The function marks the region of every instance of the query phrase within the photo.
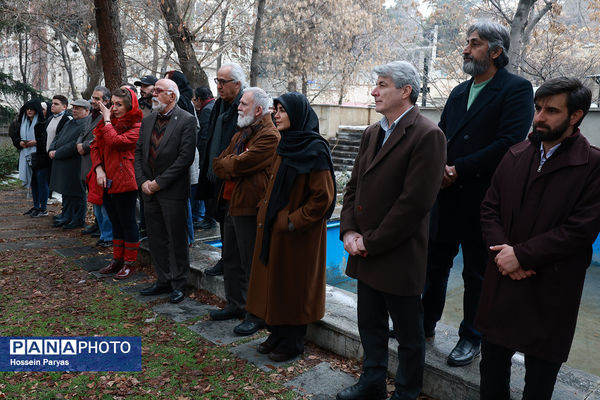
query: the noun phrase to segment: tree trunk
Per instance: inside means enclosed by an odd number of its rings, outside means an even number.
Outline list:
[[[227,3],[224,8],[221,17],[221,28],[219,36],[219,55],[217,58],[217,70],[221,68],[222,62],[222,54],[224,42],[226,23],[226,21],[229,9],[229,3]]]
[[[61,51],[61,59],[62,57],[64,67],[67,73],[70,89],[73,100],[76,100],[78,97],[74,82],[70,57],[68,53],[68,45],[66,42],[63,34],[59,32],[58,35]]]
[[[519,0],[519,2],[511,23],[510,32],[510,43],[509,58],[511,62],[507,67],[508,70],[514,73],[518,72],[521,62],[521,51],[523,44],[523,37],[524,31],[528,23],[530,13],[536,1],[537,0]]]
[[[98,36],[98,40],[100,47],[106,87],[112,91],[120,87],[127,77],[121,35],[121,30],[117,2],[119,0],[94,0],[96,21]]]
[[[192,38],[189,31],[178,12],[176,0],[163,0],[160,4],[161,11],[165,20],[167,26],[167,30],[177,52],[181,70],[190,82],[191,87],[208,86],[208,78],[205,72],[201,67],[197,59],[192,43]]]
[[[87,69],[88,75],[88,79],[86,87],[81,94],[83,99],[89,99],[91,96],[95,87],[100,85],[103,76],[102,61],[101,53],[99,47],[96,48],[95,54],[92,54],[87,46],[80,46],[80,50],[82,54]]]
[[[28,67],[28,48],[29,36],[27,31],[23,32],[19,32],[18,36],[19,48],[19,65],[21,76],[21,80],[24,84],[28,84],[28,75],[27,71]],[[28,100],[28,95],[24,90],[22,97],[24,102]]]
[[[152,74],[155,74],[158,70],[159,57],[158,52],[158,47],[159,35],[160,25],[158,21],[159,20],[155,21],[154,28],[152,46],[153,55],[152,62]]]
[[[262,29],[261,25],[264,14],[265,4],[266,0],[257,0],[258,4],[256,21],[255,25],[253,43],[250,67],[250,86],[257,86],[258,77],[259,73],[260,49],[262,45]]]

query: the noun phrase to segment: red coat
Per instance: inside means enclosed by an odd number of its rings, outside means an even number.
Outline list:
[[[498,167],[486,196],[481,206],[481,219],[482,231],[487,245],[506,244],[512,245],[516,256],[524,270],[535,270],[536,275],[517,281],[500,274],[493,260],[495,254],[491,254],[485,274],[476,325],[487,341],[539,358],[555,362],[563,362],[567,360],[575,329],[586,270],[591,260],[593,243],[600,228],[600,150],[593,147],[578,131],[565,140],[540,169],[540,143],[533,143],[529,140],[511,147]]]
[[[139,108],[136,95],[130,90],[132,97],[132,109],[120,118],[111,118],[111,124],[105,125],[102,120],[94,130],[94,139],[91,146],[92,171],[95,172],[97,165],[102,165],[108,179],[112,179],[112,184],[107,192],[111,194],[133,191],[138,189],[135,177],[134,161],[136,144],[139,136],[139,131],[143,114]],[[98,185],[94,179],[89,183]]]

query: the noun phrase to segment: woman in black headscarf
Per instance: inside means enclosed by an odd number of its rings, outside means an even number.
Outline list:
[[[281,137],[273,163],[268,187],[257,216],[257,234],[247,300],[247,310],[265,321],[271,334],[267,340],[258,346],[258,351],[275,361],[285,361],[302,353],[307,324],[320,320],[324,316],[326,276],[326,222],[333,212],[336,194],[333,168],[328,143],[319,133],[318,118],[304,95],[293,92],[284,94],[274,100],[276,110],[275,121]]]

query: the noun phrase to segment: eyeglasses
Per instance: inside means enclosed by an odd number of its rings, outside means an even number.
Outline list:
[[[223,86],[227,83],[232,82],[235,80],[233,79],[226,80],[224,79],[214,78],[214,80],[215,84]]]
[[[101,97],[96,97],[92,96],[92,100],[99,101],[103,100],[102,99]]]
[[[156,94],[158,95],[164,92],[171,93],[172,93],[172,90],[170,89],[164,89],[155,87],[152,91],[152,94]]]

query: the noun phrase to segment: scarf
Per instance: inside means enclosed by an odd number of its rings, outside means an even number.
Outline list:
[[[19,152],[19,179],[23,182],[23,186],[29,188],[31,185],[32,174],[31,161],[31,154],[36,152],[36,146],[24,148]],[[35,133],[34,128],[37,123],[38,117],[37,113],[30,122],[26,115],[23,115],[20,128],[20,139],[26,141],[35,140]]]
[[[282,160],[272,189],[266,213],[263,238],[261,246],[261,252],[259,257],[263,265],[267,265],[269,253],[272,225],[277,215],[289,202],[289,197],[297,176],[303,174],[320,171],[329,170],[335,184],[335,176],[328,142],[318,132],[318,118],[310,106],[306,97],[298,93],[287,93],[274,100],[276,106],[280,102],[287,112],[291,125],[289,130],[281,132],[281,138],[276,151]],[[334,199],[327,212],[325,218],[330,219],[335,207],[336,190],[334,185]]]

